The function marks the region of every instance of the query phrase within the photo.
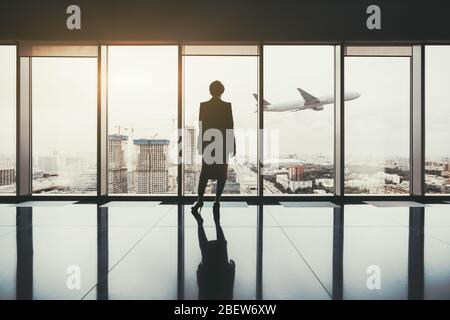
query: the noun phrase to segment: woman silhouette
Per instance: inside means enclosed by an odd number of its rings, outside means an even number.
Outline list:
[[[236,147],[234,133],[234,126],[231,103],[222,101],[221,97],[224,91],[224,85],[219,81],[214,81],[209,85],[209,90],[212,97],[209,101],[200,103],[199,122],[199,133],[197,146],[199,152],[202,156],[202,165],[198,187],[198,198],[196,204],[191,208],[192,213],[199,214],[203,205],[203,199],[206,186],[209,179],[217,179],[216,192],[216,196],[213,208],[214,213],[218,211],[220,207],[220,198],[224,189],[227,177],[229,155],[235,156],[236,152]]]

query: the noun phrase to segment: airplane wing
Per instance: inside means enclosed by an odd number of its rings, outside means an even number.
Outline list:
[[[297,89],[301,95],[304,100],[305,100],[305,104],[315,103],[319,102],[318,98],[315,97],[305,91],[300,88],[297,88]]]

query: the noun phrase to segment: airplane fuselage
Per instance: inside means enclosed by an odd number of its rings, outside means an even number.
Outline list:
[[[324,105],[334,104],[334,95],[326,95],[324,96],[317,97],[317,101],[307,102],[300,100],[296,100],[279,103],[270,104],[265,106],[263,110],[270,112],[276,112],[297,111],[309,109],[317,111],[323,110]],[[350,92],[345,94],[345,101],[353,100],[359,97],[361,94],[354,92]]]

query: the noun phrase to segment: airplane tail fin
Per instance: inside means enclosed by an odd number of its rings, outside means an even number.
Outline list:
[[[263,107],[265,107],[271,104],[271,103],[264,99],[263,100]],[[253,95],[253,96],[258,103],[258,96],[255,92]]]

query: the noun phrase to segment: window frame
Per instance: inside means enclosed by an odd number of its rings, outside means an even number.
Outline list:
[[[345,91],[345,57],[383,57],[387,58],[398,57],[404,57],[409,58],[410,70],[410,97],[409,118],[410,122],[409,129],[409,173],[410,177],[409,184],[409,190],[407,194],[349,194],[345,192],[345,151],[343,155],[341,171],[342,175],[342,192],[344,197],[377,198],[383,197],[392,198],[406,198],[415,195],[422,195],[423,191],[423,183],[417,186],[417,182],[423,179],[417,175],[424,175],[417,171],[424,165],[422,160],[417,154],[416,146],[422,149],[423,145],[421,129],[418,125],[422,120],[422,116],[417,120],[417,116],[422,113],[422,103],[421,98],[414,95],[414,89],[423,82],[421,74],[417,74],[417,58],[421,58],[417,51],[417,47],[412,44],[381,44],[377,45],[369,43],[359,44],[357,43],[344,46],[342,65],[341,71],[344,76],[341,87],[341,102],[342,106],[341,113],[345,119],[345,101],[342,99]],[[345,150],[345,124],[341,132],[343,148]],[[412,134],[419,131],[420,137],[415,138]]]
[[[345,48],[341,44],[332,42],[328,43],[300,42],[289,42],[285,43],[281,42],[269,42],[263,44],[263,48],[267,46],[275,47],[276,46],[287,46],[304,47],[313,46],[317,47],[321,46],[328,47],[333,47],[334,55],[333,85],[334,89],[333,94],[334,95],[333,126],[332,132],[334,132],[333,137],[333,153],[332,157],[333,161],[333,178],[334,182],[333,187],[333,193],[324,195],[316,194],[293,194],[283,193],[271,195],[272,194],[263,194],[263,186],[264,180],[263,176],[264,166],[264,153],[262,149],[260,152],[259,162],[261,167],[261,172],[258,176],[261,181],[261,197],[268,199],[275,199],[279,198],[288,199],[296,198],[305,199],[312,199],[323,200],[327,198],[334,198],[339,195],[339,181],[338,177],[339,167],[339,151],[341,148],[341,144],[337,141],[338,132],[340,132],[340,124],[339,120],[340,112],[339,108],[340,102],[338,97],[340,96],[339,87],[337,84],[340,80],[338,76],[339,73],[341,48]],[[260,89],[261,97],[266,98],[263,94],[263,89]],[[262,105],[260,108],[262,114],[264,115],[264,110]],[[264,129],[264,119],[263,117],[261,129]],[[260,83],[264,84],[264,78],[260,78]],[[262,142],[262,144],[260,148],[264,147]],[[262,64],[262,68],[264,68],[263,62]]]
[[[181,196],[180,189],[181,184],[180,171],[180,164],[178,164],[177,173],[177,192],[172,193],[160,194],[109,194],[108,189],[109,178],[108,171],[108,145],[109,125],[108,114],[109,110],[108,99],[108,92],[109,48],[117,46],[123,47],[128,46],[132,47],[143,46],[177,46],[177,51],[178,59],[177,63],[178,67],[177,102],[177,108],[176,112],[177,120],[177,128],[179,131],[181,127],[180,118],[181,111],[180,88],[180,66],[181,46],[176,42],[129,42],[116,41],[112,42],[105,42],[99,45],[99,67],[100,81],[98,90],[100,96],[98,120],[99,119],[98,129],[100,137],[99,146],[101,170],[100,174],[99,196],[118,199],[130,197],[132,199],[146,198],[147,199],[155,199],[164,198],[173,199]]]
[[[185,57],[255,57],[257,61],[257,85],[258,97],[262,96],[261,86],[263,46],[261,44],[249,42],[237,43],[221,43],[223,42],[213,43],[194,42],[182,44],[179,51],[180,57],[180,74],[181,80],[180,97],[181,101],[180,110],[181,112],[179,117],[182,123],[179,129],[182,130],[182,140],[184,136],[185,120],[184,95],[185,63]],[[256,175],[256,180],[257,190],[256,194],[234,195],[230,195],[224,194],[223,197],[231,199],[234,198],[247,198],[252,199],[262,197],[263,190],[261,181],[262,177],[261,151],[263,143],[263,134],[261,129],[263,128],[262,119],[263,108],[262,103],[262,99],[259,99],[257,105],[257,128],[257,161],[258,167]],[[191,195],[185,196],[185,187],[184,182],[185,178],[184,167],[184,161],[180,164],[182,175],[182,182],[178,188],[182,188],[180,196],[192,198],[198,197],[196,195]],[[180,159],[184,159],[183,150],[180,151]],[[235,48],[242,48],[242,52],[238,50],[234,51]],[[225,51],[230,48],[232,51]],[[206,199],[212,196],[205,196]],[[224,48],[224,52],[219,50]],[[184,147],[184,142],[180,144]],[[192,49],[193,52],[188,52]]]
[[[98,124],[99,111],[98,106],[100,101],[98,92],[100,59],[97,44],[92,42],[75,43],[63,42],[33,42],[26,41],[18,43],[17,49],[18,73],[17,81],[18,85],[17,118],[17,137],[16,141],[17,145],[18,173],[18,183],[16,196],[27,198],[35,198],[39,199],[44,198],[52,199],[71,198],[92,198],[99,194],[99,174],[101,170],[99,166],[99,151],[98,146],[100,142],[99,131],[97,126],[97,150],[96,154],[97,172],[97,192],[85,195],[81,194],[34,194],[32,188],[32,165],[33,151],[32,108],[32,61],[34,57],[43,58],[93,58],[97,59],[97,124]]]

